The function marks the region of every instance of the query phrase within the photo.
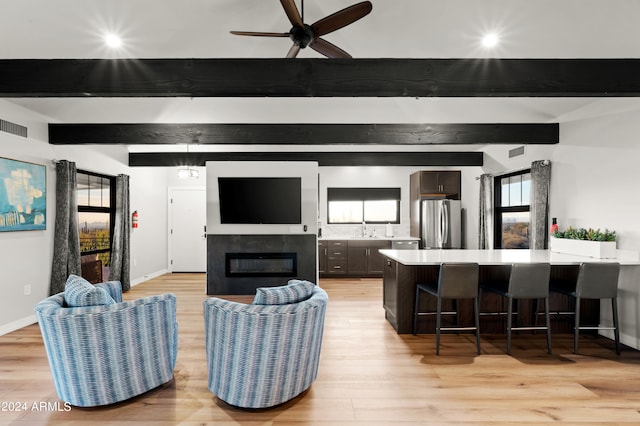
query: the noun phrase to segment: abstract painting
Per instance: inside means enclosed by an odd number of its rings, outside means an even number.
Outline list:
[[[0,231],[46,230],[46,167],[42,165],[4,158],[0,157]]]

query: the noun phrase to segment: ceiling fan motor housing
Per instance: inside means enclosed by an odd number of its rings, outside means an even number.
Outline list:
[[[306,47],[315,39],[315,35],[313,30],[311,26],[310,26],[305,23],[303,27],[297,26],[292,27],[289,33],[290,39],[297,45],[302,48]]]

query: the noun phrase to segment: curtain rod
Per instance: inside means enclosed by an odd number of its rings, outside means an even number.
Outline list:
[[[507,170],[489,174],[486,174],[492,177],[496,177],[496,176],[508,174],[525,170],[531,167],[530,165],[529,167],[525,167]],[[542,160],[542,164],[546,166],[550,164],[550,160],[546,159],[548,160]],[[478,176],[474,179],[479,180],[482,176]]]

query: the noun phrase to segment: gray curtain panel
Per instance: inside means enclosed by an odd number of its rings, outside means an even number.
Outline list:
[[[63,291],[69,274],[81,275],[80,245],[79,243],[77,195],[77,179],[75,163],[63,160],[56,164],[56,206],[52,268],[49,296]]]
[[[130,290],[130,216],[129,193],[129,175],[119,174],[116,179],[116,207],[112,248],[111,255],[111,263],[109,275],[109,280],[116,280],[121,282],[123,292]]]
[[[551,174],[551,162],[547,160],[534,161],[531,166],[531,181],[532,186],[531,197],[531,231],[530,235],[531,239],[530,244],[530,249],[546,249],[548,246],[548,233],[549,197],[549,193]]]
[[[488,174],[484,174],[480,176],[480,191],[479,214],[479,249],[494,249],[493,239],[493,176]]]

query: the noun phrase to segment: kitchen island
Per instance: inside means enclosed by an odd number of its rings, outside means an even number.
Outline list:
[[[554,284],[570,288],[575,285],[579,265],[583,262],[619,262],[621,266],[618,305],[619,309],[621,338],[624,344],[638,349],[640,340],[636,318],[639,312],[640,296],[640,263],[636,253],[619,251],[616,259],[600,259],[557,253],[545,250],[379,250],[385,261],[383,279],[383,301],[386,318],[399,334],[412,333],[416,283],[421,282],[436,281],[440,262],[474,262],[480,264],[480,282],[508,281],[511,263],[549,262],[551,266],[551,279]],[[611,323],[610,304],[601,306],[599,300],[582,300],[582,311],[583,324],[597,325],[600,321],[602,310],[602,323],[607,324]],[[481,300],[481,312],[504,312],[503,299],[495,294],[484,293]],[[504,323],[500,317],[483,316],[481,320],[482,333],[504,333]],[[557,333],[572,333],[572,317],[552,315],[552,332]],[[550,303],[551,313],[571,310],[571,300],[566,296],[552,292]],[[534,318],[533,304],[525,301],[520,304],[519,320],[525,323]],[[435,320],[421,319],[418,328],[419,333],[433,333]],[[464,302],[459,303],[461,324],[471,318],[471,305]],[[434,310],[436,298],[423,298],[424,304],[420,310]]]

